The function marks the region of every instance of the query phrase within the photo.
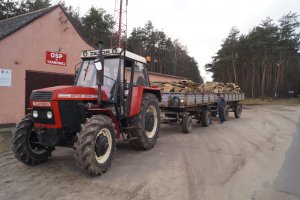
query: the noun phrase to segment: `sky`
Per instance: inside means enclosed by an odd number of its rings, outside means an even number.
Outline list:
[[[212,58],[220,48],[223,41],[228,35],[232,27],[237,27],[241,34],[246,34],[255,26],[259,25],[261,21],[269,17],[276,21],[285,14],[291,11],[300,13],[300,0],[128,0],[128,37],[134,27],[143,27],[149,19],[152,22],[155,28],[164,32],[173,39],[178,39],[187,49],[190,56],[194,57],[198,64],[201,76],[204,78],[204,81],[212,81],[211,74],[206,72],[204,68],[205,64],[212,62]],[[102,8],[112,15],[114,14],[115,0],[65,0],[66,5],[71,5],[79,11],[80,15],[85,15],[91,6],[98,8]],[[59,0],[52,0],[53,4]]]

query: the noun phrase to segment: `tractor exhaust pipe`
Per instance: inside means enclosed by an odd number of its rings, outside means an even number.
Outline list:
[[[98,94],[98,103],[99,107],[101,105],[102,95],[101,86],[103,85],[104,73],[104,59],[102,51],[103,49],[103,43],[101,40],[99,43],[99,51],[98,56],[95,61],[95,65],[97,70],[97,78]]]

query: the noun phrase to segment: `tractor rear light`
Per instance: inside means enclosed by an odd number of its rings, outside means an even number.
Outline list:
[[[48,119],[52,119],[53,115],[51,111],[48,111],[47,113],[47,117]]]
[[[37,118],[38,116],[38,111],[34,110],[32,113],[34,118]]]

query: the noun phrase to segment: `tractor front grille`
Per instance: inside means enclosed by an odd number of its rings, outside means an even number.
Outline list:
[[[33,100],[52,100],[52,96],[53,94],[52,92],[40,91],[34,91],[36,92],[32,92],[30,99]]]
[[[59,101],[58,103],[59,107],[60,115],[63,127],[66,128],[72,129],[74,131],[80,131],[80,125],[85,122],[85,110],[84,105],[82,102],[78,101]]]

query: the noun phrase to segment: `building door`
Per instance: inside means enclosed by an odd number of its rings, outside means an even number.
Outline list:
[[[25,91],[26,91],[25,102],[25,114],[27,114],[28,113],[27,108],[29,108],[30,104],[30,96],[32,91],[38,89],[55,86],[62,85],[73,85],[74,81],[74,75],[62,74],[50,73],[31,71],[26,71]]]

